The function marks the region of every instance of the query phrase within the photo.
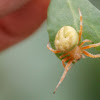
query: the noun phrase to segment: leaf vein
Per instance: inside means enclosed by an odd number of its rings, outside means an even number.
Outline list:
[[[78,27],[76,17],[75,19],[76,16],[72,6],[70,0],[67,0],[67,2],[72,13],[74,21],[74,26],[75,24],[77,31],[78,29]]]

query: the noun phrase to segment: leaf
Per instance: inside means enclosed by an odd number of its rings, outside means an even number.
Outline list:
[[[79,34],[79,27],[80,29],[79,22],[80,21],[78,9],[79,7],[82,13],[83,19],[83,32],[82,37],[85,39],[89,39],[93,41],[95,43],[96,43],[100,42],[100,11],[87,0],[51,0],[50,7],[49,5],[48,12],[47,24],[48,26],[49,40],[51,44],[52,48],[56,49],[55,48],[54,43],[56,33],[60,30],[61,27],[66,26],[71,26],[76,29],[76,30]],[[97,47],[99,48],[97,48],[95,49],[100,50],[100,47]]]

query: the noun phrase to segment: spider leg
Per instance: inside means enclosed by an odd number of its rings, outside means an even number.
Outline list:
[[[82,47],[82,50],[87,49],[94,47],[100,46],[100,43],[96,43],[98,44],[93,44]]]
[[[79,42],[81,40],[82,32],[82,14],[79,8],[80,21],[80,25],[79,38]]]
[[[61,78],[54,91],[53,94],[55,93],[57,89],[64,79],[68,71],[68,68],[71,64],[73,60],[71,59],[67,64],[65,68],[65,70]]]
[[[85,55],[82,55],[83,60],[85,57]]]
[[[96,58],[100,57],[100,54],[98,54],[94,55],[84,50],[83,53],[87,56],[92,58]]]
[[[70,56],[67,57],[63,59],[62,58],[62,63],[65,69],[66,64],[65,66],[65,63],[66,61],[70,59]]]
[[[59,57],[62,58],[68,55],[70,53],[68,52],[64,54]]]
[[[87,39],[83,41],[82,42],[79,46],[80,47],[87,42],[93,43],[92,42],[92,41]]]
[[[59,50],[55,50],[53,49],[49,46],[49,42],[48,41],[47,48],[54,53],[60,53],[60,51]]]

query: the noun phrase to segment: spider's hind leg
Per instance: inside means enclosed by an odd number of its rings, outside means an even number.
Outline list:
[[[82,34],[82,27],[83,29],[82,22],[82,14],[79,8],[80,21],[80,25],[79,38],[79,42],[80,42]]]
[[[62,58],[68,55],[70,53],[68,52],[66,53],[61,55],[60,58]]]
[[[82,47],[82,50],[91,48],[100,46],[100,43],[96,43],[98,44],[93,44]]]
[[[80,47],[86,43],[87,42],[93,43],[92,42],[92,41],[87,39],[85,40],[81,41],[83,42],[78,46]]]
[[[54,53],[60,53],[60,51],[59,50],[55,50],[53,49],[49,46],[49,42],[48,41],[47,48]]]

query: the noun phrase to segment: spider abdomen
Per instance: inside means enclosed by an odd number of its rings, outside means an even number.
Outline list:
[[[71,50],[75,47],[77,46],[78,42],[78,35],[76,31],[73,27],[69,26],[65,26],[61,28],[56,35],[55,40],[55,45],[56,49],[62,52],[70,51]]]

